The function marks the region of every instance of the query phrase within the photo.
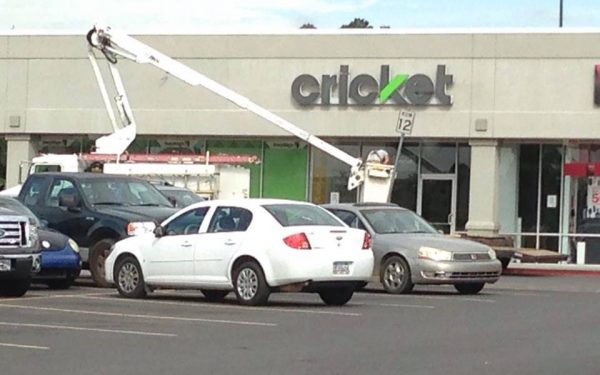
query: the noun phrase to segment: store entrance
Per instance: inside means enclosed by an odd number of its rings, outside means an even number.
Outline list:
[[[442,231],[447,234],[453,233],[455,230],[456,214],[455,216],[456,202],[456,178],[455,174],[421,174],[418,185],[417,208],[417,213],[425,219],[437,229]]]

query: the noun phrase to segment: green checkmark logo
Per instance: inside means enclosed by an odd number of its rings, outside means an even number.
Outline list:
[[[379,99],[381,103],[385,102],[392,94],[392,93],[404,83],[409,76],[406,74],[399,74],[394,76],[392,80],[381,90],[379,95]]]

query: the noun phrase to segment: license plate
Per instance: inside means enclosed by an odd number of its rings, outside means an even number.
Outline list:
[[[0,259],[0,272],[6,272],[11,270],[11,260],[9,259]]]
[[[353,262],[334,262],[333,265],[333,274],[336,275],[346,275],[350,274],[350,267],[352,263]]]

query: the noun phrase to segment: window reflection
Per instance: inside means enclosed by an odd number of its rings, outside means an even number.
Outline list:
[[[421,159],[421,173],[454,173],[456,160],[456,143],[438,143],[428,142],[422,144]]]
[[[319,204],[330,202],[330,193],[339,193],[339,202],[355,202],[357,197],[357,190],[348,191],[347,186],[348,180],[350,173],[350,167],[346,164],[319,150],[313,147],[312,150],[313,166],[312,189],[312,202]],[[351,155],[359,157],[361,154],[359,144],[336,144],[336,146]]]

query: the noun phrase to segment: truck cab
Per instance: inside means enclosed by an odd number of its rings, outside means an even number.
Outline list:
[[[160,222],[177,211],[172,205],[156,188],[146,181],[135,177],[92,173],[46,172],[33,174],[28,177],[19,193],[18,200],[37,215],[42,220],[46,221],[48,227],[56,230],[72,238],[80,245],[83,265],[91,270],[93,280],[100,286],[107,286],[104,276],[104,261],[114,243],[123,238],[152,231],[156,222]]]

